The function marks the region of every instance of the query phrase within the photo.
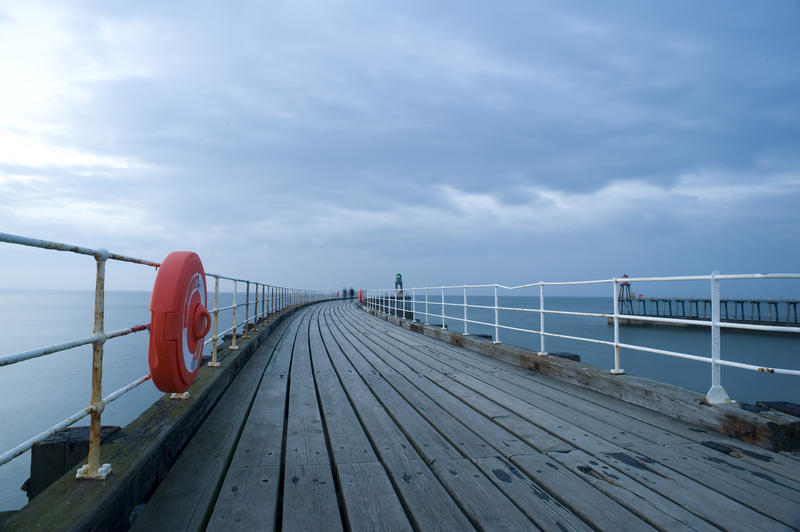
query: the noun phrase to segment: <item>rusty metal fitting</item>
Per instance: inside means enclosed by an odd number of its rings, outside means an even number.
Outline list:
[[[106,480],[108,476],[110,476],[112,472],[112,467],[110,463],[105,463],[98,467],[97,472],[90,472],[88,463],[79,468],[76,474],[76,479],[91,480]]]
[[[100,400],[96,402],[89,405],[89,406],[92,410],[98,414],[102,414],[104,410],[106,405],[104,401]]]

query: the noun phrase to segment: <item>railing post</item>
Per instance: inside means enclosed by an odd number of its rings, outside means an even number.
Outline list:
[[[445,304],[445,300],[444,289],[442,286],[441,291],[441,296],[442,320],[442,324],[441,329],[446,329],[446,323]]]
[[[720,292],[718,275],[720,271],[713,271],[711,275],[711,301],[712,325],[711,329],[712,373],[712,385],[706,396],[709,403],[716,404],[726,403],[730,402],[730,398],[724,389],[721,384],[721,375],[719,362],[721,349],[720,328]]]
[[[259,303],[261,303],[263,308],[263,298],[259,298],[259,287],[261,287],[263,292],[263,287],[260,283],[256,283],[255,293],[254,312],[254,331],[260,326],[263,312],[259,312]]]
[[[412,316],[411,320],[413,323],[416,319],[416,307],[415,292],[415,288],[412,288]],[[787,312],[787,322],[788,320],[788,310]]]
[[[261,312],[261,318],[262,322],[267,319],[266,318],[265,308],[266,304],[266,286],[262,284]]]
[[[236,325],[237,297],[237,282],[238,281],[234,280],[233,296],[232,311],[233,318],[232,319],[232,342],[230,348],[232,350],[236,350],[239,348],[236,344],[237,335],[236,332]]]
[[[104,404],[102,400],[102,381],[103,347],[106,340],[104,329],[104,297],[105,265],[110,253],[100,248],[95,256],[97,269],[96,274],[96,280],[93,334],[100,337],[93,343],[92,377],[91,390],[90,437],[89,442],[88,463],[77,471],[76,478],[83,479],[105,479],[111,472],[111,464],[100,464],[101,428],[101,415],[104,409]]]
[[[254,333],[258,328],[260,320],[259,309],[259,301],[260,303],[259,294],[259,288],[260,284],[256,282],[255,285],[254,294],[255,298],[254,298],[253,321],[254,319],[253,326]]]
[[[540,301],[540,350],[539,355],[546,356],[547,354],[545,347],[544,320],[544,295],[543,290],[544,282],[541,280],[539,285],[540,291],[539,297]]]
[[[619,375],[624,374],[624,370],[620,368],[619,351],[619,304],[618,279],[615,277],[612,284],[613,292],[613,316],[614,338],[614,369],[610,370],[610,373],[614,375]]]
[[[463,288],[463,305],[464,325],[464,331],[463,335],[466,336],[470,333],[468,333],[467,310],[467,289],[465,285]]]
[[[244,324],[243,338],[249,338],[248,332],[249,320],[249,306],[250,302],[249,298],[250,290],[250,283],[248,280],[246,283],[246,301],[245,305],[246,311],[246,318]]]
[[[218,345],[218,327],[219,307],[218,303],[219,285],[219,277],[215,275],[214,302],[214,306],[213,313],[214,311],[212,341],[212,359],[208,364],[209,367],[217,367],[221,365],[217,360]]]
[[[428,325],[429,323],[429,290],[426,286],[425,291],[425,324]]]
[[[498,298],[498,288],[496,284],[494,286],[494,303],[495,325],[495,335],[493,343],[500,343],[499,332],[499,321]]]

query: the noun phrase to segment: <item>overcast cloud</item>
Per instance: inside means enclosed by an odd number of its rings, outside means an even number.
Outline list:
[[[319,288],[388,286],[399,270],[410,285],[470,282],[518,282],[597,278],[628,273],[637,275],[797,271],[800,254],[800,5],[797,1],[745,2],[435,2],[224,2],[25,2],[2,2],[0,12],[0,231],[85,245],[158,260],[174,249],[198,251],[209,270],[286,285]],[[52,253],[0,245],[0,287],[33,286],[92,287],[90,259],[55,259]],[[153,272],[121,266],[108,277],[111,288],[149,289]]]

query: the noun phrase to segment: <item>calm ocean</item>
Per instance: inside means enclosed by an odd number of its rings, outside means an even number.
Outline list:
[[[17,445],[87,405],[90,397],[91,346],[79,348],[0,368],[0,453]],[[0,290],[0,329],[3,341],[0,356],[91,335],[94,294],[90,291],[62,291]],[[800,337],[759,335],[722,330],[722,358],[773,367],[800,368],[797,358]],[[710,385],[710,365],[640,352],[622,350],[621,365],[627,373],[667,382],[704,393]],[[147,373],[147,333],[139,333],[108,341],[105,345],[103,395],[123,386]],[[762,400],[800,401],[800,388],[795,377],[764,374],[722,367],[723,385],[733,399],[750,403]],[[710,332],[704,329],[620,327],[621,342],[709,356],[710,351]],[[105,330],[111,331],[149,322],[149,292],[111,292],[106,295]],[[104,425],[126,425],[163,394],[148,382],[109,405],[103,416]],[[27,502],[20,488],[29,473],[29,452],[0,468],[0,511],[19,508]],[[602,318],[546,315],[545,331],[608,340],[613,340],[613,328]],[[607,346],[547,337],[546,351],[578,353],[584,362],[603,368],[613,368],[613,349]],[[548,297],[547,309],[593,312],[612,312],[610,298]],[[538,329],[539,314],[501,311],[500,322],[518,328]],[[539,335],[500,329],[501,341],[539,350]],[[521,296],[500,297],[500,305],[531,308],[538,306],[538,298]],[[469,320],[493,322],[493,310],[470,309]],[[494,302],[489,296],[470,296],[470,304],[489,305]],[[493,328],[470,324],[469,333],[492,334]],[[231,312],[221,312],[221,330],[230,327]],[[460,308],[446,307],[446,316],[461,317],[463,312]],[[232,293],[220,295],[220,306],[230,305]],[[460,322],[448,319],[448,327],[453,330],[464,330]],[[442,308],[431,301],[428,312],[440,314]],[[245,309],[239,309],[236,321],[242,321]],[[460,302],[461,298],[448,296],[445,301]],[[440,318],[431,316],[430,323],[442,323]],[[239,303],[244,301],[244,294],[238,294]],[[421,302],[416,309],[424,311]]]

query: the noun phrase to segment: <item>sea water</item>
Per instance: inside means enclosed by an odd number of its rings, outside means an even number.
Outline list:
[[[92,346],[85,346],[0,368],[0,453],[8,450],[85,407],[90,399]],[[91,291],[0,290],[0,356],[92,335],[94,295]],[[722,358],[764,366],[799,369],[800,336],[768,335],[722,330]],[[710,385],[711,368],[708,364],[624,349],[620,351],[621,366],[627,374],[650,378],[705,393]],[[147,374],[148,332],[142,332],[107,341],[104,348],[103,396]],[[732,399],[752,403],[762,400],[800,401],[798,378],[722,367],[722,383]],[[709,329],[620,327],[620,342],[700,355],[709,357],[711,345]],[[106,293],[105,331],[109,332],[149,322],[149,292],[110,291]],[[545,314],[545,332],[613,341],[613,329],[605,318]],[[149,381],[110,404],[103,413],[103,424],[125,426],[162,395]],[[29,452],[0,467],[0,511],[20,508],[28,501],[20,487],[29,475],[30,456]],[[546,336],[546,351],[579,353],[582,361],[604,369],[613,368],[613,347]],[[613,312],[611,298],[589,297],[548,297],[546,309],[602,313]],[[500,310],[499,323],[517,328],[539,330],[539,313]],[[540,338],[538,334],[500,329],[500,341],[540,351]],[[450,330],[463,332],[463,309],[454,305],[464,301],[460,296],[445,296],[445,323]],[[499,306],[533,309],[538,307],[538,297],[500,296]],[[470,308],[467,319],[494,324],[494,309]],[[428,299],[428,322],[441,325],[442,304],[434,297]],[[492,306],[495,300],[489,295],[469,296],[469,305]],[[493,326],[468,324],[468,333],[494,335]],[[232,325],[232,310],[220,312],[220,332]],[[219,307],[231,305],[232,293],[221,293]],[[417,318],[424,323],[425,304],[417,301]],[[244,320],[245,308],[237,309],[237,322]],[[238,303],[245,302],[245,293],[237,294]],[[88,424],[88,417],[77,425]],[[214,297],[209,293],[209,307]]]

